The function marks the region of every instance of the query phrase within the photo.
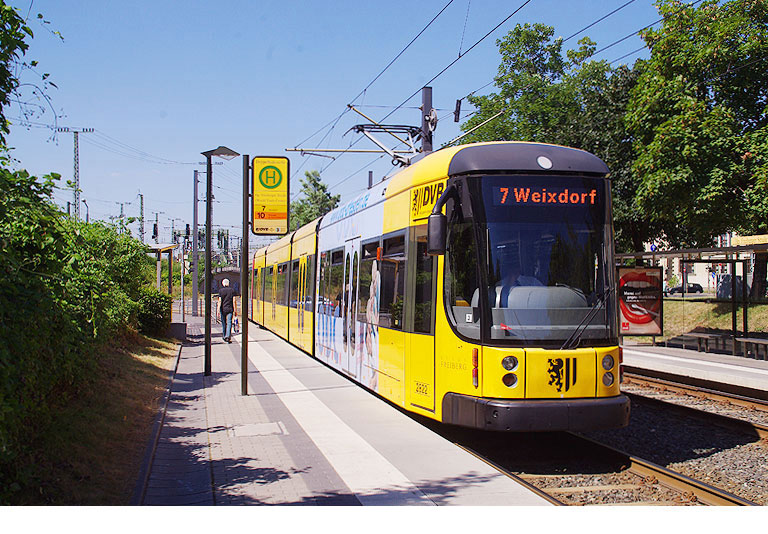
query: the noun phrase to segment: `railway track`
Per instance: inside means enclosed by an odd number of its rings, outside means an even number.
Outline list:
[[[482,451],[470,445],[454,442],[459,446],[527,487],[552,503],[558,505],[605,505],[724,506],[750,506],[754,503],[703,482],[631,455],[577,434],[567,434],[567,440],[576,440],[570,445],[578,444],[579,455],[599,460],[575,471],[566,467],[562,473],[544,473],[531,466],[520,469],[489,451]]]
[[[760,439],[768,439],[768,401],[730,393],[634,374],[625,374],[622,386],[624,392],[636,401],[665,406],[668,410],[675,410],[688,417],[704,418],[715,424],[756,436]]]
[[[727,505],[747,506],[766,503],[759,497],[768,477],[761,470],[760,463],[768,454],[768,426],[755,421],[768,416],[768,403],[761,400],[626,374],[623,389],[632,399],[634,417],[627,429],[580,434],[501,435],[466,432],[456,429],[441,433],[459,446],[556,504],[569,505],[672,505],[676,506]],[[656,393],[653,398],[626,391],[643,387]],[[753,486],[756,477],[760,482],[757,490],[744,491],[745,486]],[[753,460],[751,465],[742,463],[745,455]],[[714,468],[707,465],[714,460],[717,464]],[[655,460],[645,460],[646,454]],[[712,476],[713,471],[721,476]]]

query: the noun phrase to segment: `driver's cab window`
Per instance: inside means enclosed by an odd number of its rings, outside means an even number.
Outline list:
[[[480,317],[479,286],[477,266],[477,248],[474,227],[474,223],[470,218],[461,222],[454,221],[450,224],[447,239],[445,271],[445,294],[449,319],[461,334],[474,339],[480,339]]]

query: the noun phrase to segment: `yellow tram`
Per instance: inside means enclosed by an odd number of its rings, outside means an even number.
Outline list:
[[[490,430],[515,431],[583,430],[626,426],[629,416],[629,400],[619,392],[621,351],[618,346],[612,218],[608,169],[600,159],[586,152],[565,147],[531,143],[501,142],[464,145],[433,152],[324,216],[254,254],[252,279],[252,319],[350,378],[405,409],[442,422]]]

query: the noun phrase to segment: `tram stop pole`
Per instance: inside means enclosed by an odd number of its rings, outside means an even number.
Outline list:
[[[249,213],[250,205],[249,186],[250,164],[249,155],[243,155],[243,230],[241,244],[240,279],[241,309],[241,395],[248,395],[248,353],[249,299],[248,283],[250,268],[248,259],[249,253]]]

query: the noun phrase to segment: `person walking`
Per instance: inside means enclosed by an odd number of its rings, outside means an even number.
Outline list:
[[[238,316],[234,304],[235,290],[229,287],[229,280],[225,278],[222,281],[222,287],[219,292],[219,308],[223,332],[223,338],[227,343],[231,343],[232,323],[233,315]]]

